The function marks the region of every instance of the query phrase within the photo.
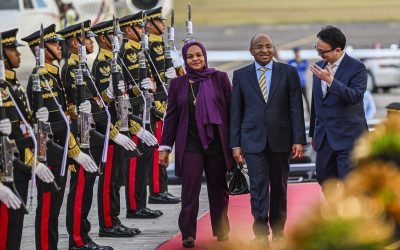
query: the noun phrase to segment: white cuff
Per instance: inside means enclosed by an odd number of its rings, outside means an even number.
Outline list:
[[[163,151],[167,151],[171,152],[172,150],[172,148],[170,146],[162,145],[160,146],[159,146],[158,150],[159,152]]]

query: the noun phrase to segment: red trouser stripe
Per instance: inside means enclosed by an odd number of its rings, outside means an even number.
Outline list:
[[[153,192],[155,193],[159,193],[160,191],[159,169],[159,154],[158,149],[157,147],[154,151],[153,171]],[[159,145],[161,142],[162,126],[162,122],[158,120],[157,124],[156,133],[156,137],[158,141]]]
[[[0,202],[0,215],[1,213],[0,220],[0,249],[6,249],[7,241],[8,222],[8,209],[6,205],[2,202]]]
[[[75,243],[77,247],[80,247],[84,245],[82,239],[80,235],[81,224],[82,208],[82,202],[85,183],[84,170],[84,169],[80,164],[79,174],[76,192],[75,196],[74,209],[73,215],[74,217],[73,232],[73,236]]]
[[[41,226],[41,246],[42,250],[49,250],[49,218],[50,210],[51,196],[51,192],[46,192],[48,193],[43,193],[42,204]]]
[[[110,194],[111,176],[112,172],[113,154],[113,145],[109,145],[107,156],[107,161],[105,167],[104,179],[103,188],[103,208],[105,224],[106,227],[111,227],[112,225],[111,215],[110,200]]]
[[[135,195],[136,174],[136,171],[137,157],[135,157],[130,159],[128,182],[129,180],[129,194],[130,208],[128,209],[136,209],[137,207]],[[138,138],[137,136],[133,136],[132,139],[136,145],[137,143],[138,145]]]

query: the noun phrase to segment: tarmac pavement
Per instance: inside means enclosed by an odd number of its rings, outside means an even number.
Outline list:
[[[123,186],[120,191],[121,199],[121,211],[120,220],[125,226],[138,228],[143,232],[139,235],[128,238],[112,238],[98,237],[99,226],[97,212],[98,207],[97,202],[97,184],[94,189],[93,204],[89,216],[89,220],[92,226],[92,230],[89,234],[93,241],[100,245],[107,245],[111,246],[116,250],[149,250],[154,249],[162,243],[170,239],[174,236],[179,233],[178,220],[181,204],[147,204],[150,209],[159,209],[165,214],[159,218],[151,219],[129,219],[125,217],[126,212],[125,197],[125,191]],[[33,203],[34,210],[27,215],[25,217],[21,248],[23,250],[29,250],[34,249],[35,243],[34,223],[35,219],[36,199],[36,191],[35,193]],[[66,201],[69,188],[66,189],[64,200],[59,218],[59,237],[58,250],[64,250],[68,249],[68,242],[69,236],[66,229]],[[208,201],[206,185],[203,185],[200,197],[199,217],[208,211]],[[181,185],[169,185],[169,192],[180,197]]]

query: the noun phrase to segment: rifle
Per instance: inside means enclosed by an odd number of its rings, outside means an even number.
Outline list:
[[[83,70],[85,66],[86,60],[85,32],[84,26],[84,22],[82,22],[81,27],[81,44],[78,44],[78,53],[79,57],[78,68],[74,70],[76,75],[75,80],[76,86],[77,106],[79,107],[82,103],[86,101],[85,94],[85,88]],[[80,147],[83,152],[87,154],[93,158],[90,151],[90,138],[93,133],[94,135],[95,128],[95,124],[94,119],[92,114],[80,111],[77,119],[78,125],[78,129],[80,136],[81,143]],[[84,172],[86,179],[90,176],[99,176],[102,174],[100,168],[94,173]]]
[[[35,54],[36,60],[35,73],[31,75],[33,83],[32,89],[33,91],[33,112],[36,113],[39,109],[43,107],[43,102],[42,89],[40,81],[40,75],[39,70],[44,67],[44,54],[45,56],[44,47],[44,38],[43,25],[41,25],[40,34],[40,41],[39,46],[35,46]],[[50,123],[48,122],[42,122],[37,119],[34,128],[36,138],[38,145],[38,151],[37,153],[39,162],[44,163],[47,167],[47,157],[46,153],[49,145],[52,144],[54,147],[53,140],[53,135]],[[54,180],[51,184],[52,185],[51,189],[55,192],[59,191],[60,189]]]
[[[188,3],[188,19],[185,20],[185,23],[186,37],[184,41],[184,44],[188,43],[192,41],[194,41],[193,36],[193,30],[191,14],[191,5],[192,4]]]
[[[16,168],[17,166],[26,167],[30,170],[30,166],[25,166],[18,164],[19,157],[19,153],[16,145],[15,140],[10,140],[5,134],[0,134],[0,154],[1,162],[0,175],[0,179],[2,183],[10,188],[16,196],[20,199],[22,208],[25,214],[29,213],[23,201],[16,188],[14,183],[13,170],[14,164]],[[5,81],[5,69],[3,51],[2,36],[0,32],[0,85],[3,86]],[[6,117],[6,112],[5,107],[3,104],[2,95],[0,95],[0,120],[5,119]],[[11,93],[8,94],[11,95]]]
[[[141,81],[145,78],[141,78],[144,77],[147,77],[147,69],[145,74],[144,72],[144,67],[148,68],[147,67],[146,62],[146,58],[142,59],[142,71],[140,71],[140,53],[144,54],[142,55],[147,55],[147,57],[153,67],[158,78],[162,85],[164,92],[159,92],[153,93],[153,102],[156,101],[165,101],[168,95],[168,92],[164,82],[163,82],[157,69],[154,63],[151,58],[149,51],[148,32],[146,26],[147,28],[147,16],[145,13],[144,18],[144,33],[142,33],[142,37],[141,42],[142,46],[141,47],[141,51],[139,54],[139,71],[144,75],[140,78],[140,82]]]
[[[111,68],[112,82],[109,84],[113,84],[113,87],[116,98],[115,97],[117,116],[120,122],[119,131],[123,134],[131,138],[129,135],[129,117],[132,113],[132,108],[130,103],[129,98],[126,93],[122,93],[118,88],[119,82],[123,80],[122,72],[118,64],[119,44],[118,30],[119,30],[117,22],[114,15],[113,18],[113,32],[112,39],[111,43],[113,52],[113,57],[111,60]],[[137,148],[133,151],[126,151],[127,156],[131,158],[141,156],[141,154]]]

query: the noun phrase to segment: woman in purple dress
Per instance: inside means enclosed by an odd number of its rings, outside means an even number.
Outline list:
[[[160,164],[167,167],[169,163],[168,156],[175,142],[175,175],[182,178],[182,205],[178,223],[182,234],[183,246],[187,248],[194,247],[194,241],[196,237],[197,218],[199,206],[199,197],[201,186],[203,169],[206,176],[212,228],[214,236],[220,241],[229,240],[228,234],[230,229],[227,214],[229,196],[226,175],[232,163],[231,151],[229,147],[229,115],[231,103],[232,86],[226,73],[208,67],[207,62],[206,49],[198,42],[191,42],[182,47],[182,54],[185,61],[186,74],[171,80],[168,98],[168,105],[162,135],[159,159]]]

